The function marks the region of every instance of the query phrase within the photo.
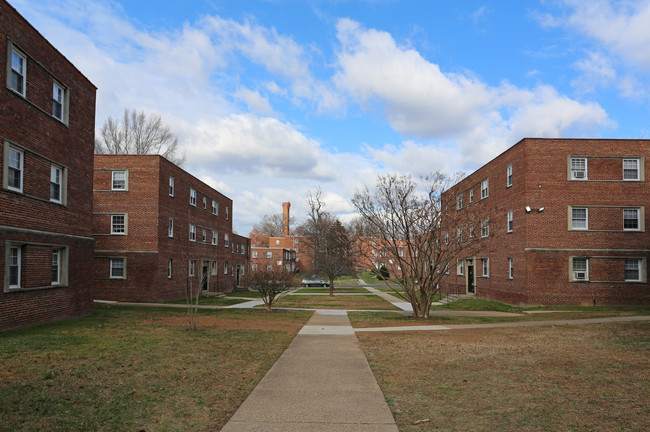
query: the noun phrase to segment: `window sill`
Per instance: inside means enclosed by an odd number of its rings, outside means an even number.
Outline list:
[[[66,284],[55,284],[57,285],[52,285],[35,287],[27,288],[19,287],[9,288],[5,288],[4,292],[7,293],[11,293],[26,292],[40,290],[53,289],[62,288],[66,288],[69,286]]]

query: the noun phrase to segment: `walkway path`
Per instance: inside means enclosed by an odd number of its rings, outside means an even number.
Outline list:
[[[322,431],[327,432],[398,432],[397,427],[380,389],[363,353],[360,349],[345,311],[317,310],[288,348],[264,377],[221,431],[228,432]]]

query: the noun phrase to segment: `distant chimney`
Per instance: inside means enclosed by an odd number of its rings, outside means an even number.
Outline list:
[[[282,203],[283,209],[283,223],[282,221],[283,232],[282,236],[284,237],[288,237],[290,235],[290,231],[289,227],[290,223],[290,202],[284,202]]]

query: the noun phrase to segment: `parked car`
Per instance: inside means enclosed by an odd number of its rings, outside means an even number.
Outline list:
[[[315,278],[306,278],[301,281],[302,286],[309,287],[329,287],[330,283],[321,279]]]

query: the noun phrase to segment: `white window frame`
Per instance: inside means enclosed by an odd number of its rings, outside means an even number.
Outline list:
[[[169,218],[168,227],[168,236],[169,238],[173,238],[174,236],[174,220],[173,218]]]
[[[53,83],[53,89],[52,116],[56,119],[64,123],[67,123],[67,88],[55,81]],[[60,116],[56,116],[56,111],[57,105],[60,111]]]
[[[173,271],[173,259],[169,259],[168,261],[168,265],[167,269],[168,271],[167,275],[168,279],[172,279]]]
[[[21,288],[22,259],[22,248],[19,246],[9,246],[9,261],[7,269],[9,274],[8,277],[9,289],[17,289]],[[12,267],[16,268],[16,279],[15,283],[11,284],[11,271]]]
[[[512,186],[513,182],[512,181],[512,174],[513,170],[512,168],[512,164],[511,164],[507,166],[506,175],[506,186],[507,188]]]
[[[55,165],[51,165],[50,180],[50,202],[61,204],[63,200],[63,169],[60,167]],[[53,188],[58,187],[58,197],[53,197]]]
[[[458,259],[457,262],[457,274],[461,276],[464,276],[464,259]]]
[[[513,232],[514,224],[513,216],[513,212],[511,209],[507,214],[507,233],[509,233]]]
[[[587,231],[589,228],[589,209],[586,207],[570,207],[571,217],[571,230],[582,231]],[[573,212],[578,210],[584,210],[585,212],[584,223],[584,227],[576,225],[576,221],[582,221],[582,218],[576,218]]]
[[[218,242],[217,233],[216,231],[212,231],[211,242],[211,244],[216,246]]]
[[[626,231],[640,231],[641,229],[641,212],[639,208],[624,208],[623,211],[623,230]],[[625,224],[626,220],[636,220],[636,227],[631,228],[627,227],[625,227]],[[629,213],[627,212],[632,212],[636,213],[636,217],[635,218],[629,217],[626,218],[626,213]]]
[[[174,197],[175,189],[175,181],[174,177],[169,177],[169,195],[170,197]]]
[[[202,242],[205,243],[207,242],[207,231],[204,227],[202,230]]]
[[[217,214],[218,216],[218,202],[216,200],[212,200],[212,214],[216,216]]]
[[[227,233],[225,233],[224,236],[224,247],[227,248],[230,246],[229,238],[229,234]]]
[[[189,277],[195,277],[195,274],[196,260],[189,260],[188,267],[188,273]]]
[[[622,165],[623,171],[623,180],[626,181],[639,181],[640,179],[640,159],[623,159]],[[632,171],[632,170],[636,171],[636,177],[632,178],[626,178],[626,171]],[[634,169],[630,168],[626,168],[626,163],[631,163],[629,162],[634,162],[635,167]]]
[[[266,270],[268,271],[272,271],[273,267],[272,269],[272,265],[267,265],[267,266]]]
[[[127,235],[127,214],[111,214],[111,235]],[[120,223],[118,218],[122,217],[122,222]],[[121,225],[121,230],[119,229]]]
[[[111,172],[111,190],[114,191],[127,191],[128,189],[128,171],[126,170],[115,170]],[[118,182],[124,181],[124,186],[119,188],[119,183],[117,188],[116,186],[116,174],[121,174],[125,175],[123,180],[117,179]]]
[[[643,263],[643,259],[637,258],[625,258],[624,263],[625,282],[642,282],[643,280],[642,267]],[[636,279],[632,279],[627,277],[627,270],[636,270],[638,275]],[[636,264],[636,269],[627,268],[628,266],[634,264],[632,263]]]
[[[258,251],[252,251],[252,258],[258,258]]]
[[[252,264],[251,266],[251,270],[254,272],[256,272],[258,269],[258,265],[256,264]]]
[[[190,224],[189,227],[189,240],[192,241],[196,241],[196,225],[194,224]]]
[[[190,188],[190,195],[189,199],[190,205],[197,207],[196,206],[197,191],[194,188]]]
[[[514,258],[508,257],[508,279],[513,279],[514,277],[514,272],[513,259]]]
[[[112,279],[126,279],[126,259],[122,257],[123,258],[109,258],[109,277]],[[121,268],[123,274],[118,275],[113,272],[117,269]],[[114,266],[114,262],[116,265],[118,262],[121,263],[121,267],[119,266]]]
[[[585,257],[579,257],[571,257],[571,277],[573,281],[589,281],[589,258]],[[576,270],[576,261],[583,262],[585,263],[584,270],[582,267]]]
[[[52,249],[52,276],[51,285],[55,286],[60,285],[61,281],[61,249]]]
[[[9,145],[5,142],[7,162],[6,164],[7,174],[6,176],[7,180],[6,186],[8,190],[22,193],[24,185],[24,150],[16,148]],[[10,185],[10,179],[13,178],[12,171],[17,171],[19,174],[19,186]],[[12,154],[18,155],[18,159],[16,162],[14,157],[14,165],[12,165]],[[14,166],[17,161],[18,166]]]
[[[578,181],[588,180],[588,159],[585,157],[572,157],[569,159],[570,179]],[[580,165],[584,164],[584,170]],[[583,173],[579,175],[578,173]]]
[[[229,265],[227,261],[225,261],[224,264],[224,274],[228,275],[228,265]]]
[[[489,237],[489,221],[490,220],[486,219],[481,222],[481,238],[485,238]]]
[[[267,259],[272,259],[273,255],[271,251],[267,251],[266,256]]]
[[[210,264],[210,275],[212,276],[216,276],[217,274],[217,261],[211,261]]]
[[[469,203],[473,203],[474,193],[473,194],[473,190],[472,188],[469,192]]]
[[[459,210],[463,208],[464,200],[464,195],[465,194],[461,193],[457,195],[457,210]]]
[[[229,208],[227,205],[225,208],[225,219],[228,220],[229,220]]]
[[[10,50],[7,68],[7,84],[10,89],[21,96],[26,97],[26,87],[27,65],[27,56],[16,49],[12,47]],[[14,67],[14,55],[20,59],[21,61],[20,69]],[[19,85],[22,89],[15,88],[13,84],[14,82],[13,76],[19,77]]]
[[[483,258],[481,259],[482,265],[482,276],[485,277],[489,277],[489,258]]]
[[[481,199],[485,199],[485,198],[489,197],[489,179],[485,179],[481,181]]]
[[[204,195],[202,202],[203,202],[203,209],[207,209],[207,199]]]

